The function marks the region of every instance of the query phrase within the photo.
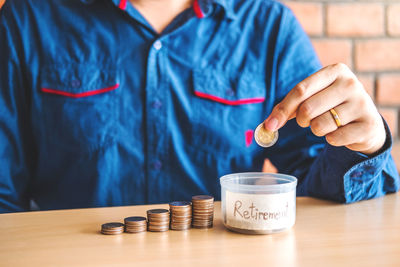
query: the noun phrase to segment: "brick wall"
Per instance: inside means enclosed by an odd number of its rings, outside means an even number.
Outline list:
[[[283,0],[283,2],[292,9],[308,34],[311,38],[314,46],[321,60],[324,65],[340,62],[347,64],[355,72],[366,89],[377,105],[379,110],[388,123],[395,141],[393,152],[398,167],[400,167],[399,116],[400,104],[400,0]]]

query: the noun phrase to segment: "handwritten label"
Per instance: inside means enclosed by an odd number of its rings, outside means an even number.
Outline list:
[[[249,194],[237,193],[226,191],[225,199],[226,217],[226,222],[229,226],[249,230],[277,230],[291,227],[295,221],[295,191],[285,193],[273,194]]]

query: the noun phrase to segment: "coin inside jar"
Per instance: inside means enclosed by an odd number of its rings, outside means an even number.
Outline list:
[[[278,131],[271,132],[264,128],[264,122],[260,124],[259,124],[256,129],[254,135],[255,140],[257,144],[263,147],[269,147],[275,144],[278,139],[279,133],[278,135]]]

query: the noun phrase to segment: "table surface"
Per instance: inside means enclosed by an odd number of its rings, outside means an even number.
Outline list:
[[[0,266],[122,266],[126,265],[153,266],[228,266],[242,266],[246,264],[261,266],[400,266],[400,194],[393,194],[382,198],[346,205],[310,198],[297,197],[297,217],[295,226],[287,231],[271,235],[247,235],[230,232],[224,228],[221,218],[220,203],[216,201],[214,225],[213,229],[191,229],[187,231],[171,231],[160,233],[148,232],[110,236],[100,234],[99,230],[102,223],[114,221],[122,221],[125,217],[137,215],[145,216],[147,209],[158,207],[167,207],[167,205],[135,206],[88,209],[49,211],[6,214],[0,215]]]

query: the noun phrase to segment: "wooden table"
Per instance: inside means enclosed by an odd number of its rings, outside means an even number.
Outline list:
[[[0,215],[0,266],[158,266],[320,266],[400,266],[400,194],[393,194],[382,198],[346,205],[308,198],[297,198],[297,220],[295,226],[288,231],[272,235],[246,235],[234,233],[225,229],[221,221],[220,202],[216,203],[214,228],[205,230],[192,229],[188,231],[170,231],[162,233],[147,232],[138,234],[124,234],[116,236],[107,236],[99,233],[100,224],[112,221],[123,221],[124,217],[135,215],[145,215],[145,210],[156,207],[166,207],[166,205],[140,206],[20,213]]]

